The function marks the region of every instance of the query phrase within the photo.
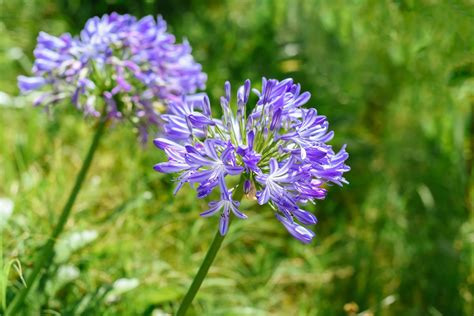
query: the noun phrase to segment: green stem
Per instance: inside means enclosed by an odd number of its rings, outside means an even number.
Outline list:
[[[209,269],[212,264],[223,241],[225,236],[222,236],[218,230],[215,235],[214,239],[194,279],[179,308],[177,312],[176,316],[181,316],[185,315],[188,308],[191,304],[201,285],[208,272]]]
[[[18,311],[23,305],[26,298],[29,292],[33,287],[41,272],[45,264],[51,260],[54,255],[54,246],[57,239],[63,230],[70,214],[73,206],[94,156],[94,154],[99,144],[100,139],[104,132],[105,131],[106,119],[101,119],[98,125],[91,144],[76,179],[74,186],[64,207],[57,223],[51,235],[46,243],[42,248],[35,261],[34,269],[33,270],[26,280],[27,286],[23,288],[15,297],[11,304],[9,305],[5,315],[16,315]]]
[[[220,248],[225,236],[222,236],[218,230],[206,255],[196,275],[177,312],[176,316],[184,316],[192,302],[197,293],[209,270]],[[234,200],[242,201],[243,193],[243,182],[245,178],[241,177],[241,181],[234,194]]]

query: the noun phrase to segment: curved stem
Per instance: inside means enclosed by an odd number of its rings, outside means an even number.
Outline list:
[[[184,316],[192,302],[197,293],[209,270],[220,248],[225,236],[222,236],[218,230],[206,255],[200,267],[177,312],[175,316]],[[235,200],[242,200],[243,194],[243,182],[244,178],[242,176],[239,186],[238,186],[234,195]]]
[[[16,315],[18,311],[22,306],[30,290],[31,290],[39,276],[45,264],[51,260],[54,255],[54,246],[58,237],[62,232],[70,214],[75,201],[92,161],[101,137],[105,131],[106,119],[101,119],[98,125],[91,144],[78,174],[76,178],[74,186],[65,205],[64,206],[58,221],[53,231],[45,245],[42,248],[35,261],[35,265],[33,270],[26,280],[27,286],[23,288],[15,297],[11,304],[9,305],[5,315]]]

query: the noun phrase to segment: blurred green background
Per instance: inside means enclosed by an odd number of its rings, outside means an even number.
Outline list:
[[[80,113],[64,105],[50,115],[31,105],[31,99],[18,96],[16,76],[29,73],[37,34],[41,30],[57,35],[66,32],[77,34],[89,17],[114,11],[140,16],[162,14],[179,41],[186,37],[208,77],[207,91],[216,109],[226,79],[235,87],[249,77],[258,88],[262,76],[280,79],[292,77],[313,95],[309,104],[328,117],[335,134],[334,147],[347,143],[351,170],[347,176],[351,184],[344,188],[332,187],[327,199],[318,203],[314,209],[319,220],[315,242],[306,246],[291,238],[269,211],[246,202],[248,221],[234,221],[223,247],[193,306],[192,315],[474,315],[474,303],[474,1],[454,1],[368,0],[350,1],[282,0],[170,1],[0,0],[0,197],[13,200],[15,209],[3,232],[4,257],[20,259],[24,273],[30,270],[34,253],[46,239],[66,198],[92,135],[93,122],[84,121]],[[30,294],[31,315],[47,314],[80,315],[160,315],[174,312],[198,267],[217,228],[218,218],[202,219],[197,215],[206,207],[206,201],[198,200],[189,188],[172,197],[173,177],[154,172],[151,166],[165,158],[152,145],[142,149],[129,125],[113,127],[102,143],[68,225],[56,249],[58,254],[38,288]],[[22,286],[16,273],[9,274],[8,300]]]

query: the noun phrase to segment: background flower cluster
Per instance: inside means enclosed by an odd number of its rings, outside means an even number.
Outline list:
[[[201,65],[195,62],[191,54],[191,48],[187,41],[182,44],[176,44],[174,35],[166,32],[166,23],[160,16],[155,20],[151,15],[138,20],[133,16],[113,13],[89,19],[78,37],[74,37],[67,33],[57,37],[41,31],[38,37],[38,44],[34,51],[35,60],[33,68],[33,77],[19,76],[19,85],[22,92],[43,91],[36,100],[35,104],[50,105],[65,99],[88,115],[97,117],[103,114],[111,118],[129,120],[137,126],[143,140],[146,141],[150,125],[159,125],[159,113],[165,109],[166,103],[188,93],[192,93],[205,87],[206,76],[201,70]]]

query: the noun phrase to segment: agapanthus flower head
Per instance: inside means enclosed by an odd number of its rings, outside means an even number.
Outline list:
[[[37,46],[34,52],[35,59],[31,77],[19,76],[19,87],[22,92],[41,91],[34,104],[47,106],[66,99],[87,115],[96,116],[107,115],[112,118],[119,119],[126,118],[134,123],[145,139],[147,135],[148,127],[159,123],[159,115],[169,101],[177,99],[184,94],[193,93],[198,89],[204,88],[206,76],[201,69],[201,65],[195,62],[191,54],[191,47],[186,41],[182,44],[176,44],[174,36],[166,32],[166,23],[160,16],[155,20],[151,15],[138,20],[134,16],[114,14],[89,19],[78,37],[72,37],[69,33],[57,37],[43,32],[39,33]]]
[[[218,119],[212,117],[209,100],[205,94],[184,97],[170,104],[168,113],[161,116],[165,122],[163,137],[155,139],[155,145],[167,154],[169,161],[156,164],[155,170],[166,173],[179,173],[177,191],[185,183],[195,184],[199,198],[207,197],[213,190],[220,190],[220,200],[209,203],[209,210],[200,214],[206,217],[221,211],[220,229],[221,235],[226,233],[231,213],[240,218],[248,217],[239,211],[239,202],[232,199],[236,188],[231,185],[230,176],[241,176],[242,190],[248,194],[255,191],[255,198],[260,205],[269,204],[275,212],[276,217],[293,236],[304,243],[310,242],[315,234],[303,225],[313,225],[317,223],[316,217],[310,212],[302,208],[309,203],[325,198],[328,184],[342,185],[347,182],[342,175],[351,169],[344,163],[349,158],[344,146],[336,153],[328,143],[335,134],[328,129],[328,122],[325,116],[319,115],[315,108],[303,108],[310,98],[309,92],[300,92],[300,86],[289,79],[281,81],[263,78],[262,91],[253,90],[259,98],[252,110],[247,116],[247,105],[251,88],[249,79],[238,89],[236,102],[232,102],[230,83],[225,83],[225,96],[221,98],[222,118]]]

